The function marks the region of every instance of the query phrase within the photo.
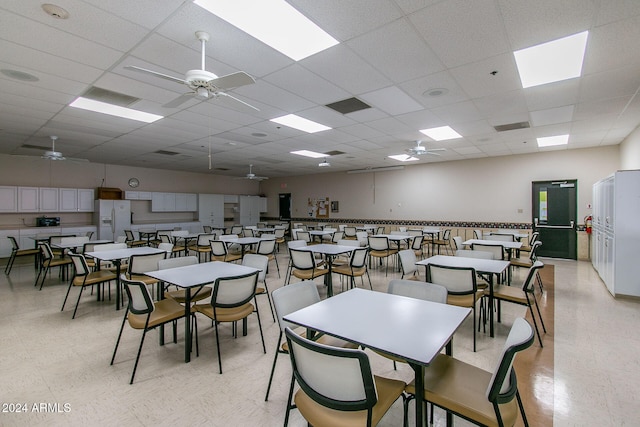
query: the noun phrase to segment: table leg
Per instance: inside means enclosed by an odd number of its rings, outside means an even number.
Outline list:
[[[490,337],[494,337],[494,323],[493,304],[494,298],[493,291],[494,293],[493,286],[493,274],[489,274],[489,300],[488,304],[490,324]]]
[[[410,364],[414,371],[415,375],[414,382],[415,386],[416,414],[416,427],[421,427],[426,426],[426,414],[424,402],[424,368],[422,365],[410,363]]]
[[[191,347],[192,342],[191,335],[191,288],[187,287],[183,289],[185,289],[185,320],[184,318],[185,326],[185,363],[190,363]]]
[[[333,258],[329,255],[327,255],[326,260],[328,264],[328,273],[325,282],[327,286],[327,297],[329,297],[333,296],[332,277],[332,264]]]
[[[116,310],[120,310],[121,292],[121,283],[120,279],[121,269],[121,260],[115,260],[113,261],[116,266],[116,276],[117,274],[116,281]]]

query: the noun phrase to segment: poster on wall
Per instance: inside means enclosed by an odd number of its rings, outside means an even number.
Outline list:
[[[337,201],[331,201],[331,212],[334,213],[338,213],[339,211],[339,202]]]
[[[308,213],[309,217],[314,218],[328,218],[329,216],[330,202],[328,197],[326,198],[308,198]]]

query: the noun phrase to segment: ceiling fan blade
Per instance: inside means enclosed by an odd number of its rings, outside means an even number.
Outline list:
[[[190,92],[183,94],[169,102],[161,106],[164,108],[175,108],[181,105],[189,100],[194,98],[195,94],[195,92]]]
[[[431,153],[434,152],[440,152],[447,151],[447,149],[445,148],[435,148],[433,149],[427,149],[426,151]]]
[[[214,79],[209,82],[211,84],[222,90],[225,90],[234,88],[255,83],[255,79],[251,76],[244,72],[241,71],[230,74]]]
[[[221,96],[225,96],[230,98],[247,106],[257,111],[261,111],[256,107],[255,107],[248,103],[237,98],[236,97],[224,92],[217,92],[217,95]]]
[[[168,80],[178,83],[184,84],[188,83],[186,81],[180,78],[175,77],[154,71],[135,66],[126,66],[123,68],[130,70],[147,74],[149,74]]]

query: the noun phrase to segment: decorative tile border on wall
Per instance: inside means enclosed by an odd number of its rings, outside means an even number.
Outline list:
[[[492,229],[514,229],[531,230],[532,226],[530,223],[515,223],[493,222],[465,222],[435,221],[413,220],[391,220],[369,219],[320,219],[304,217],[300,218],[292,218],[290,222],[315,223],[319,222],[330,224],[367,224],[397,226],[427,226],[446,227],[469,228]],[[262,221],[278,221],[278,218],[262,217]]]

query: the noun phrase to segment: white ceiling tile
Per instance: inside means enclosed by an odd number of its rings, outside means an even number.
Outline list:
[[[469,97],[474,98],[480,97],[499,92],[505,92],[522,88],[513,53],[509,52],[508,53],[497,55],[468,64],[451,69],[450,72],[462,89]]]
[[[541,126],[560,123],[570,122],[573,118],[574,108],[573,104],[567,106],[554,108],[550,109],[533,111],[530,112],[531,122],[531,126]]]
[[[589,75],[582,78],[579,102],[583,102],[611,98],[634,95],[640,86],[640,63],[626,67]]]
[[[315,103],[322,104],[326,104],[351,97],[348,92],[334,85],[298,64],[294,64],[277,72],[264,77],[264,80],[274,85],[292,92]]]
[[[590,33],[583,68],[583,75],[586,75],[638,63],[640,59],[640,47],[638,41],[640,38],[640,16],[635,16],[630,18],[603,26],[594,28]],[[615,45],[615,49],[610,48]]]
[[[410,112],[422,110],[423,106],[418,103],[400,89],[394,86],[389,87],[360,95],[360,98],[369,104],[391,115],[405,114]]]
[[[580,85],[581,79],[573,79],[564,81],[528,88],[524,90],[528,106],[531,111],[553,108],[577,103],[579,98]]]
[[[430,111],[440,118],[444,122],[453,127],[458,128],[454,125],[458,123],[475,121],[483,119],[484,117],[477,109],[473,102],[469,101],[433,108]]]

